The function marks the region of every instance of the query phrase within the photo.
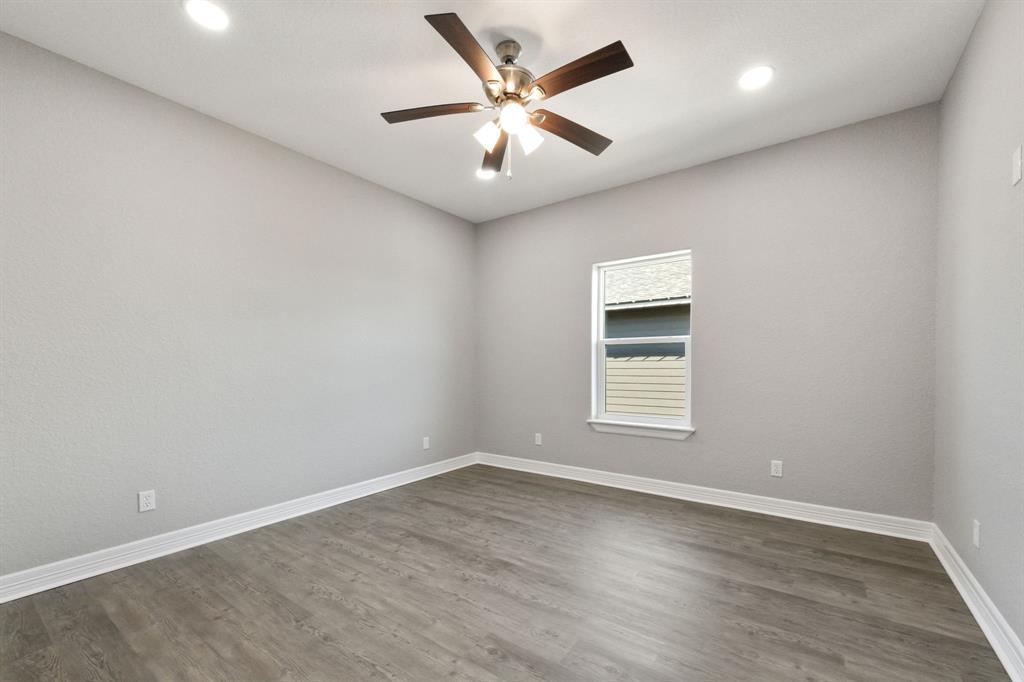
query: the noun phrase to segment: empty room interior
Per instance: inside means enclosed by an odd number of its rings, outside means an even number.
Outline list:
[[[1024,0],[363,1],[345,0],[0,0],[0,680],[619,682],[1024,682]]]

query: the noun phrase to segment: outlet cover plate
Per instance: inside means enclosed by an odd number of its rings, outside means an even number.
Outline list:
[[[156,506],[156,501],[155,490],[149,490],[147,491],[142,491],[138,492],[138,509],[139,513],[155,510]]]

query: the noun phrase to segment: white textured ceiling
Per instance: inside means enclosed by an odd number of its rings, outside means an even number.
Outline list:
[[[941,96],[981,8],[982,0],[799,0],[687,2],[405,2],[219,0],[233,22],[224,34],[205,31],[191,23],[176,0],[4,0],[0,5],[0,29],[143,88],[469,220],[480,222],[932,101]],[[597,158],[551,135],[536,153],[525,158],[514,148],[514,179],[477,180],[482,150],[470,135],[491,115],[486,112],[387,125],[378,112],[437,103],[484,100],[475,75],[423,18],[425,14],[456,11],[489,53],[500,39],[512,36],[524,46],[520,63],[539,75],[620,38],[636,66],[549,99],[543,106],[612,138],[615,144]],[[740,92],[735,81],[746,66],[768,62],[777,68],[776,82],[761,92]]]

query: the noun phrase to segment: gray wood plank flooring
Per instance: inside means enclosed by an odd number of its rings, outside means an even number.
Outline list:
[[[0,606],[0,677],[4,680],[231,680],[441,680],[674,681],[875,680],[883,682],[1009,679],[928,545],[490,467],[473,466]]]

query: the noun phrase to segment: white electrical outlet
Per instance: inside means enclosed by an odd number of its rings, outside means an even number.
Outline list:
[[[538,432],[539,433],[535,433],[534,438],[534,443],[537,447],[538,446],[542,445],[542,434]]]
[[[156,506],[156,501],[155,490],[149,490],[147,491],[142,491],[138,492],[138,509],[139,513],[155,510]]]
[[[428,436],[424,436],[422,440],[422,447],[425,451],[426,450],[430,449],[430,437]]]
[[[770,460],[770,475],[773,477],[783,477],[783,460]]]
[[[973,520],[972,537],[972,543],[975,548],[980,548],[980,523],[977,519]]]
[[[1012,153],[1012,167],[1011,186],[1018,184],[1022,178],[1022,146],[1019,145]]]

